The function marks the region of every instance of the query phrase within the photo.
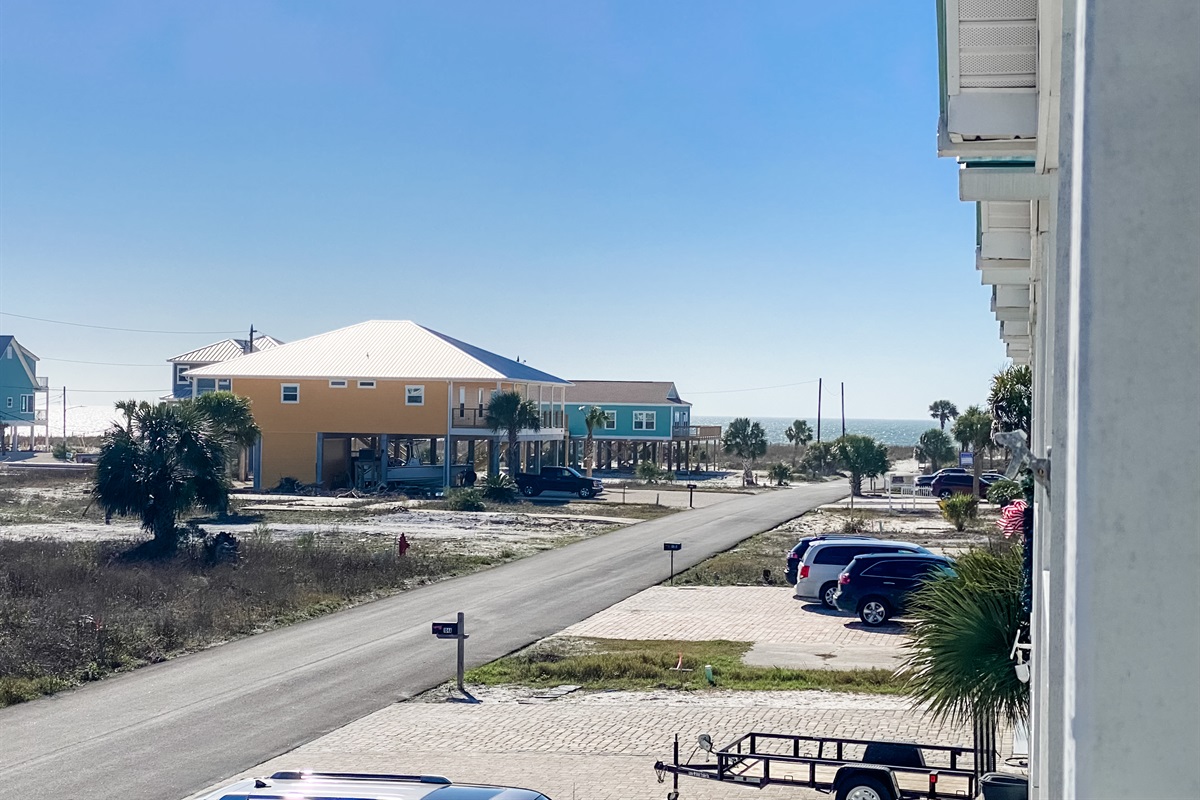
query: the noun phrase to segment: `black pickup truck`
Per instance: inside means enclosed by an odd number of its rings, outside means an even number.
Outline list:
[[[574,493],[582,498],[590,498],[604,491],[602,481],[588,477],[570,467],[543,467],[538,474],[528,473],[517,473],[516,481],[522,494],[527,497],[537,496],[547,491]]]

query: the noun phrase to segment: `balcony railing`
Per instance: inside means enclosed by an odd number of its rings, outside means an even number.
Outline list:
[[[453,408],[451,414],[451,427],[456,428],[491,430],[486,420],[486,409],[482,407],[468,407],[460,405]],[[565,416],[561,410],[543,410],[540,415],[541,427],[546,428],[563,428]]]
[[[721,425],[694,425],[688,426],[678,425],[673,427],[672,436],[677,439],[711,439],[720,438],[722,434]]]

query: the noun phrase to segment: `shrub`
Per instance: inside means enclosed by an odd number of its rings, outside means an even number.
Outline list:
[[[646,483],[653,484],[663,479],[663,471],[653,461],[641,461],[636,468],[635,473],[638,478]]]
[[[64,439],[54,443],[51,449],[51,453],[54,458],[61,461],[65,461],[69,458],[70,452],[66,440]]]
[[[501,473],[494,475],[490,475],[484,482],[482,489],[482,495],[484,499],[494,502],[506,503],[514,501],[519,487],[512,478],[506,474]]]
[[[1023,490],[1021,486],[1018,482],[1012,480],[1004,479],[996,482],[988,489],[987,496],[988,501],[1001,507],[1005,507],[1014,500],[1023,497]]]
[[[450,510],[472,512],[484,511],[486,507],[481,492],[477,489],[469,488],[451,490],[447,494],[446,504]]]
[[[867,520],[862,517],[851,516],[843,522],[842,533],[862,533],[867,531]]]
[[[978,499],[972,495],[963,493],[958,493],[938,502],[945,519],[953,524],[956,530],[960,532],[964,530],[968,521],[976,518],[978,509]]]
[[[790,466],[784,463],[777,463],[768,469],[768,477],[778,485],[782,485],[788,482],[792,476],[792,471]]]

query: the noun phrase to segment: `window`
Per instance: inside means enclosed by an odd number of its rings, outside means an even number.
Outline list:
[[[420,406],[424,404],[424,385],[416,386],[405,386],[405,397],[406,405],[411,405]]]
[[[216,383],[215,379],[209,378],[199,378],[196,382],[196,388],[197,394],[203,394],[210,393],[216,390]]]
[[[281,384],[281,402],[287,404],[299,403],[299,384]]]
[[[356,382],[359,389],[376,389],[376,381],[372,380],[361,380]]]
[[[650,411],[633,411],[633,430],[654,430],[656,426],[656,412]]]
[[[813,564],[842,565],[847,565],[856,553],[853,548],[847,547],[826,547],[818,550],[813,559]]]
[[[348,384],[348,380],[329,380],[329,388],[347,388]]]
[[[606,430],[615,430],[617,426],[616,423],[616,411],[605,411],[605,418],[603,428]]]
[[[7,399],[7,407],[11,409],[14,405],[14,403],[13,399],[10,395]]]
[[[231,379],[226,378],[222,379],[217,379],[217,391],[231,391]]]
[[[25,413],[30,413],[34,411],[34,399],[33,395],[21,395],[21,411]]]
[[[177,385],[188,385],[190,382],[188,378],[184,377],[184,373],[191,367],[186,364],[175,364],[175,380]]]

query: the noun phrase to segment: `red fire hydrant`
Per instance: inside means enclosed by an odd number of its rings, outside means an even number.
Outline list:
[[[399,557],[404,557],[409,549],[410,545],[405,534],[403,532],[397,539],[397,553]]]

